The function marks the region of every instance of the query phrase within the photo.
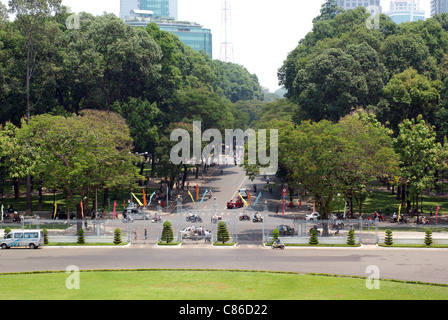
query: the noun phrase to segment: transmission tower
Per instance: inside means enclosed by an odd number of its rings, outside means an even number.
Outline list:
[[[222,4],[221,35],[222,40],[220,50],[220,60],[226,62],[234,62],[234,58],[233,45],[231,41],[230,28],[231,30],[231,17],[230,0],[223,0]]]

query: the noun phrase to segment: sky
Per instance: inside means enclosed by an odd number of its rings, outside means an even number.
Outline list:
[[[272,93],[279,88],[277,74],[278,70],[286,59],[289,53],[296,47],[298,43],[307,33],[311,31],[313,18],[319,15],[321,6],[326,0],[226,0],[230,3],[231,13],[230,40],[233,46],[234,58],[233,62],[243,66],[252,74],[256,74],[262,87],[268,87]],[[223,32],[221,20],[223,0],[178,0],[179,20],[196,22],[212,30],[213,40],[213,59],[219,59]],[[72,12],[78,13],[84,11],[100,16],[103,12],[113,13],[119,16],[120,0],[62,0],[63,5],[70,7]],[[430,7],[430,0],[420,0],[420,6],[429,17]],[[388,11],[390,7],[390,0],[380,0],[383,11]],[[8,0],[0,0],[5,4]]]

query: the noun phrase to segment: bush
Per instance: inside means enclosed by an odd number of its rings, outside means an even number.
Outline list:
[[[425,245],[430,246],[433,244],[432,233],[431,229],[428,228],[425,233],[425,237],[424,241]]]
[[[161,237],[161,241],[165,241],[166,243],[170,243],[172,242],[174,238],[174,234],[172,229],[172,225],[170,221],[165,221],[163,224],[163,228]]]
[[[4,230],[4,234],[6,235],[12,231],[13,230],[9,227],[6,227]]]
[[[85,244],[84,230],[82,228],[78,230],[78,238],[77,243],[80,244]]]
[[[230,240],[230,236],[228,231],[226,223],[222,221],[221,220],[218,224],[217,237],[217,241],[220,242],[224,243]]]
[[[275,228],[272,233],[272,242],[274,243],[279,237],[279,230],[276,228]]]
[[[114,238],[113,243],[117,245],[121,244],[122,243],[121,234],[121,230],[118,228],[116,228],[114,234]]]
[[[44,239],[44,245],[47,245],[49,243],[48,236],[48,231],[47,229],[43,229]]]
[[[353,229],[348,232],[347,245],[353,246],[356,245],[355,233]]]
[[[388,228],[385,232],[385,239],[384,244],[389,246],[392,245],[393,245],[393,238],[392,231],[389,229]]]
[[[309,240],[309,244],[311,245],[315,245],[319,244],[317,233],[316,229],[312,228],[310,232],[311,235]]]

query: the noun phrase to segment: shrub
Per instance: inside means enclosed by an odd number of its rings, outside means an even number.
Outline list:
[[[425,245],[430,246],[433,244],[432,233],[431,229],[428,228],[425,233],[425,237],[424,241]]]
[[[279,237],[279,230],[276,228],[275,228],[272,233],[272,242],[274,243]]]
[[[315,245],[319,244],[317,233],[316,229],[312,228],[310,232],[311,235],[309,240],[309,244],[311,245]]]
[[[393,244],[393,238],[392,231],[389,229],[388,228],[385,232],[385,239],[384,243],[389,246]]]
[[[82,228],[78,230],[78,238],[77,243],[80,244],[85,244],[84,230]]]
[[[348,232],[347,243],[347,245],[353,246],[356,245],[355,232],[353,229]]]
[[[114,238],[113,243],[117,245],[121,244],[122,243],[121,234],[121,230],[118,228],[116,228],[114,232]]]
[[[161,241],[165,241],[166,243],[170,243],[172,242],[174,238],[174,234],[172,229],[172,225],[170,221],[165,221],[163,225],[163,228],[161,237]]]
[[[43,229],[44,239],[44,243],[46,246],[49,242],[48,237],[48,231],[47,229]]]
[[[229,240],[230,240],[230,236],[228,231],[226,223],[224,221],[220,221],[218,224],[217,236],[217,240],[218,242],[222,242],[223,244]]]
[[[6,227],[4,230],[4,234],[6,235],[12,231],[13,230],[9,227]]]

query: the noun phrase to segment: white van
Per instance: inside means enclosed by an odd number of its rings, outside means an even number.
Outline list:
[[[35,249],[40,246],[44,244],[44,239],[43,230],[30,230],[24,231],[21,230],[17,231],[15,230],[10,232],[0,241],[0,245],[2,249],[8,249],[12,247],[28,247],[31,249]]]

